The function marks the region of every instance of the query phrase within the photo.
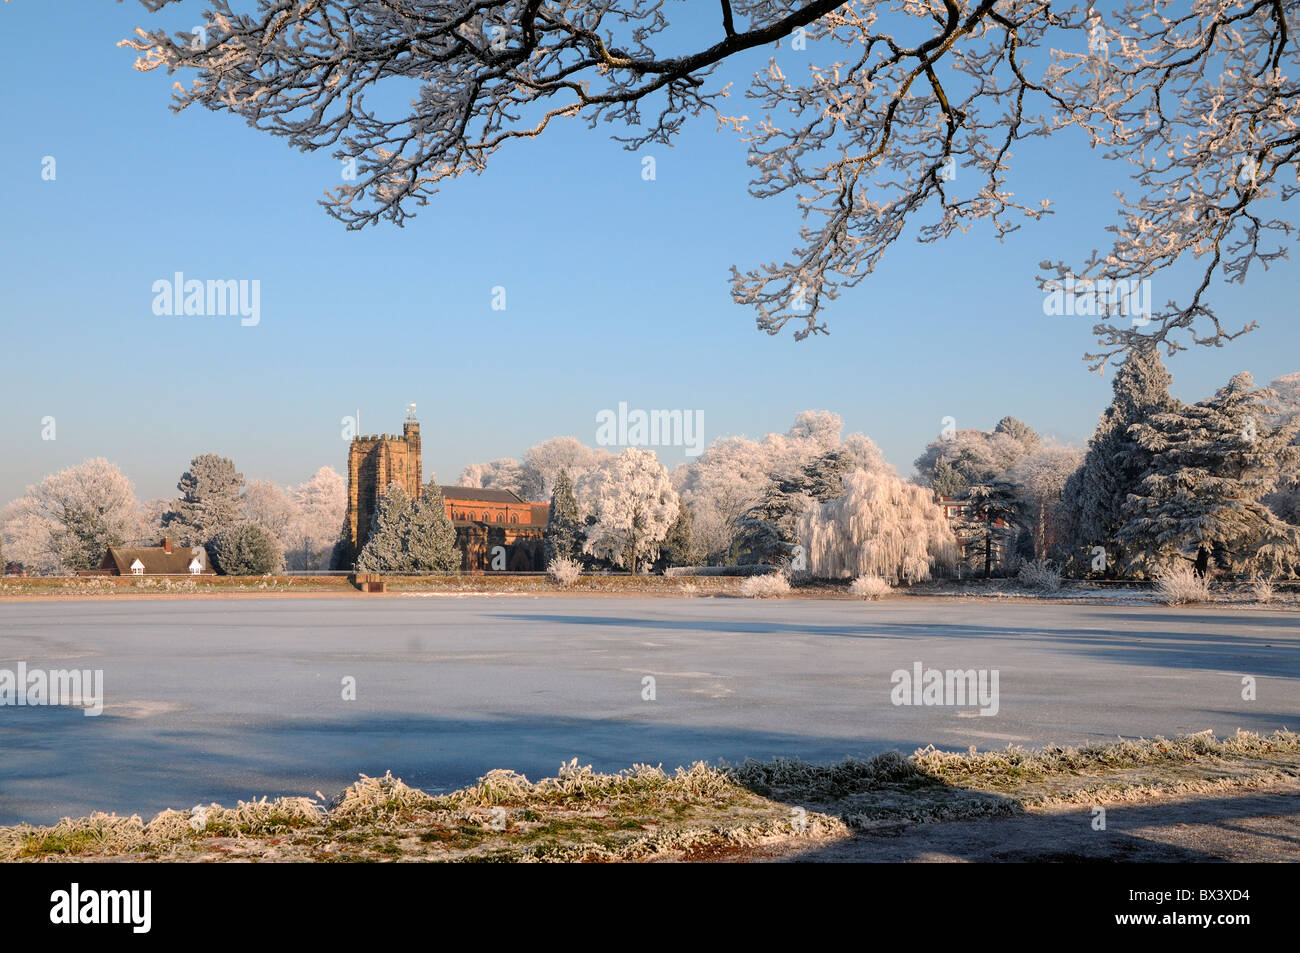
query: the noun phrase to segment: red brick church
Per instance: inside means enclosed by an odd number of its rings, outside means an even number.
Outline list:
[[[454,525],[464,571],[545,571],[542,537],[550,511],[547,503],[527,502],[511,491],[440,485],[448,517]],[[420,430],[419,422],[408,418],[400,435],[374,435],[354,438],[350,446],[348,468],[348,515],[345,529],[353,560],[364,546],[381,491],[395,481],[415,500],[423,493]]]

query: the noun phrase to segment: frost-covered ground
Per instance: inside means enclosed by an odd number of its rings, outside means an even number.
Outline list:
[[[0,603],[0,666],[103,669],[106,702],[99,718],[62,708],[0,708],[0,824],[102,810],[149,813],[167,807],[258,795],[336,793],[362,772],[376,777],[389,770],[428,792],[458,788],[498,766],[546,777],[572,756],[601,770],[618,770],[634,762],[675,764],[793,755],[816,761],[934,744],[955,749],[1030,746],[1200,731],[1269,730],[1300,725],[1300,622],[1295,613],[1225,607],[1177,608],[912,598],[881,601],[524,597],[465,599],[101,600]],[[924,667],[999,671],[998,714],[983,717],[972,707],[898,706],[891,704],[892,672]],[[356,701],[342,699],[344,678],[356,678]],[[1243,677],[1254,679],[1254,700],[1243,699]]]

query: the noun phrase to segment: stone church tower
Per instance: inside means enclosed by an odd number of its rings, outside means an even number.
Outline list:
[[[383,490],[393,481],[402,486],[413,501],[421,496],[423,486],[422,475],[420,424],[410,418],[404,424],[401,436],[387,434],[356,437],[351,441],[348,464],[348,510],[345,530],[352,560],[367,542],[372,518]]]

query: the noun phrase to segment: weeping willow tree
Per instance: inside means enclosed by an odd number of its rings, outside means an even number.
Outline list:
[[[950,568],[956,563],[956,539],[940,507],[935,504],[930,490],[904,481],[889,472],[858,470],[844,477],[844,493],[839,498],[807,506],[798,519],[798,536],[807,550],[809,569],[816,577],[849,578],[864,575],[883,577],[893,584],[928,580],[935,568]]]

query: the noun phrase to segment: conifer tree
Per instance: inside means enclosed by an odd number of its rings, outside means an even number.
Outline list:
[[[968,549],[965,555],[968,562],[982,567],[984,579],[990,578],[999,553],[1007,551],[1020,530],[1020,516],[1024,503],[1015,487],[1009,483],[1001,481],[991,481],[970,486],[963,497],[969,504],[967,513],[960,522],[961,528],[972,533],[979,545]]]
[[[566,469],[562,469],[556,478],[552,492],[546,528],[544,532],[544,557],[547,564],[556,558],[573,559],[581,552],[584,540],[582,526],[572,482]]]
[[[411,517],[411,500],[403,487],[395,481],[387,487],[379,499],[373,515],[368,539],[356,561],[356,571],[368,573],[408,571],[412,566],[405,544]]]
[[[461,555],[456,545],[456,531],[446,513],[446,502],[435,479],[424,486],[421,496],[412,507],[404,541],[410,569],[414,571],[447,572],[460,570],[462,562]]]
[[[1106,559],[1086,564],[1103,566],[1109,576],[1126,569],[1126,556],[1117,534],[1126,521],[1123,507],[1128,495],[1136,491],[1147,472],[1151,457],[1130,432],[1130,428],[1157,414],[1176,411],[1180,403],[1168,393],[1171,378],[1165,368],[1154,346],[1132,351],[1116,373],[1112,385],[1114,395],[1089,442],[1082,466],[1067,480],[1062,496],[1063,534],[1076,560],[1103,546]]]
[[[181,477],[177,485],[181,495],[171,511],[163,515],[162,523],[171,538],[185,546],[208,545],[224,530],[241,522],[240,493],[244,485],[244,478],[230,459],[216,454],[203,454],[192,459],[190,467]]]
[[[1267,388],[1255,389],[1250,374],[1241,372],[1209,399],[1172,412],[1156,414],[1148,422],[1136,424],[1129,431],[1151,459],[1147,474],[1123,507],[1125,523],[1119,533],[1120,542],[1133,552],[1134,567],[1146,574],[1184,559],[1192,561],[1198,575],[1206,575],[1214,566],[1231,571],[1284,570],[1294,565],[1300,541],[1300,530],[1277,518],[1263,500],[1277,485],[1280,471],[1294,461],[1300,449],[1291,444],[1295,428],[1268,426],[1268,402],[1276,396]]]
[[[693,526],[689,508],[681,505],[677,517],[660,547],[660,556],[657,566],[660,570],[672,566],[683,566],[694,565],[698,560],[693,537]]]

